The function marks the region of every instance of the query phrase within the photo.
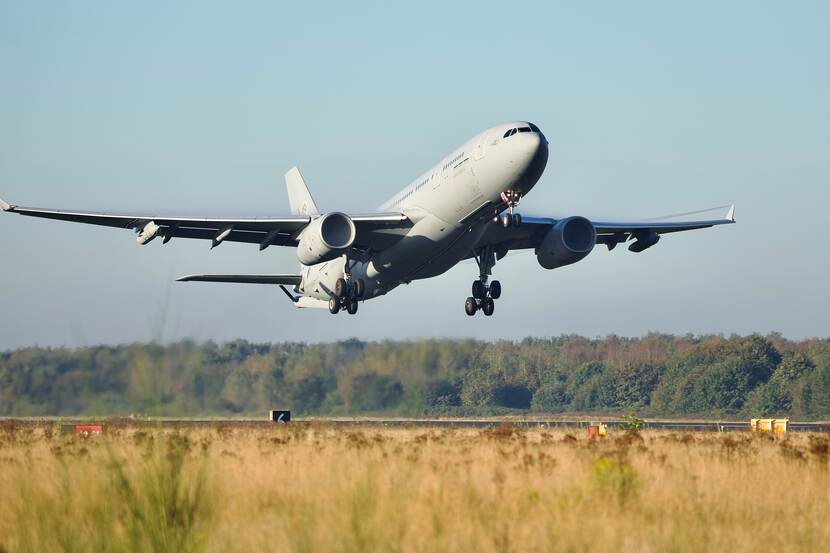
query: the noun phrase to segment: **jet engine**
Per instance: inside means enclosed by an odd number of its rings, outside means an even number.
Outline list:
[[[342,213],[334,212],[324,215],[312,221],[302,232],[297,249],[297,257],[302,264],[308,266],[327,261],[337,258],[352,246],[356,235],[356,228],[350,217]]]
[[[591,252],[596,243],[596,231],[592,223],[584,217],[574,216],[559,221],[548,231],[535,251],[539,264],[546,269],[553,269],[571,264],[583,259]]]

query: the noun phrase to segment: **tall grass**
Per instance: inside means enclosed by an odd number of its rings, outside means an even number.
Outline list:
[[[1,435],[0,466],[0,550],[33,552],[50,551],[103,551],[122,552],[163,551],[192,552],[204,550],[212,513],[206,460],[188,460],[190,441],[188,437],[176,434],[136,432],[129,439],[57,438],[34,441],[32,436]]]
[[[656,432],[613,436],[597,442],[561,431],[498,428],[489,430],[336,428],[324,425],[249,428],[226,426],[182,432],[117,427],[106,437],[84,439],[20,427],[0,432],[0,551],[274,551],[297,552],[340,551],[677,551],[825,551],[830,540],[830,478],[827,436],[759,436],[747,434],[679,434]]]

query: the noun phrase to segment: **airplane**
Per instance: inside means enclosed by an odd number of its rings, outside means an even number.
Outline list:
[[[375,210],[368,213],[320,212],[297,166],[284,174],[291,215],[270,217],[198,217],[97,213],[21,207],[0,200],[1,210],[22,215],[135,230],[138,244],[145,245],[160,237],[165,244],[174,238],[210,240],[212,249],[228,241],[256,244],[261,252],[272,246],[295,247],[301,271],[290,274],[212,274],[184,276],[177,281],[269,284],[279,286],[297,308],[325,308],[335,315],[342,310],[356,315],[360,302],[383,296],[402,284],[441,275],[460,262],[473,258],[480,271],[463,306],[470,317],[480,311],[490,317],[503,290],[500,281],[491,279],[493,268],[511,250],[533,250],[540,266],[551,271],[583,260],[599,243],[612,250],[620,243],[631,242],[627,249],[637,254],[657,244],[663,234],[735,223],[735,205],[730,207],[724,219],[689,221],[666,220],[600,221],[577,215],[558,218],[522,216],[516,209],[521,199],[530,193],[544,172],[549,156],[549,143],[540,129],[528,120],[497,125],[472,137]]]

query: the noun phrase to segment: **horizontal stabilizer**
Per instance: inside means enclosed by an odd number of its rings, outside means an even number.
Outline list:
[[[298,285],[301,281],[301,275],[287,274],[259,274],[237,275],[217,275],[192,275],[179,278],[177,282],[209,282],[232,283],[260,284],[283,285]]]

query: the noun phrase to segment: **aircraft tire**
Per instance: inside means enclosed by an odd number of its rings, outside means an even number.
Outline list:
[[[483,282],[479,280],[475,280],[472,285],[472,297],[476,299],[482,299],[486,297],[486,288]]]
[[[482,303],[482,310],[487,317],[492,316],[494,312],[495,302],[490,298],[486,298]]]
[[[334,298],[330,298],[329,301],[329,310],[332,315],[339,313],[340,309],[340,303],[338,300]]]
[[[512,226],[517,228],[521,226],[522,222],[522,218],[520,214],[517,213],[512,216]]]
[[[513,221],[513,217],[508,213],[506,213],[501,216],[501,221],[502,227],[506,229],[510,227],[511,226]]]
[[[357,313],[358,309],[358,302],[356,299],[352,299],[348,304],[347,307],[347,311],[350,315],[354,315]]]
[[[489,290],[491,298],[495,300],[500,298],[502,290],[500,282],[497,279],[491,282]]]
[[[474,316],[478,308],[478,306],[475,298],[469,296],[465,301],[465,311],[468,316]]]
[[[335,286],[335,294],[341,299],[346,297],[348,290],[348,285],[345,279],[341,278],[336,281]]]
[[[363,299],[365,292],[365,282],[361,279],[357,279],[354,284],[355,297],[359,299]]]

